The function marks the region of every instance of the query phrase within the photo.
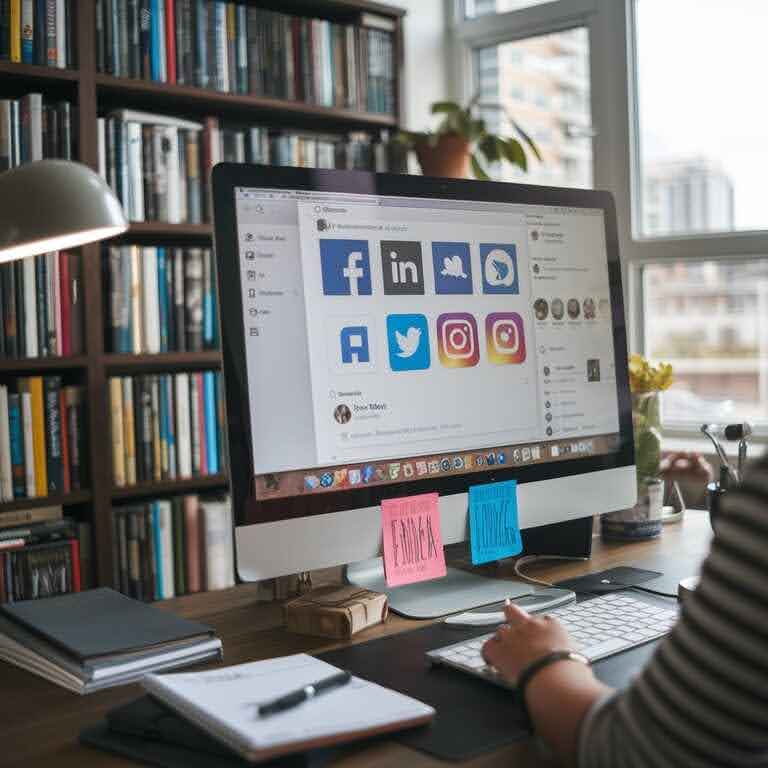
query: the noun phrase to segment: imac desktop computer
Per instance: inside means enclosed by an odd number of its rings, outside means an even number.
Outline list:
[[[604,192],[385,174],[221,164],[213,170],[213,201],[237,566],[241,580],[257,580],[344,564],[350,582],[383,590],[381,500],[438,491],[443,544],[453,544],[468,539],[468,488],[515,478],[520,528],[533,529],[631,507],[637,498],[621,277],[613,199]],[[393,610],[423,618],[460,611],[530,592],[527,585],[450,568],[444,578],[388,590]]]

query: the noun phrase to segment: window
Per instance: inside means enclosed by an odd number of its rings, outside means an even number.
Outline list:
[[[550,0],[465,0],[464,13],[466,18],[473,18],[481,16],[520,9],[552,1]]]

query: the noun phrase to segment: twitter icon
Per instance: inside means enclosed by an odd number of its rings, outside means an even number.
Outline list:
[[[471,261],[469,244],[460,242],[432,242],[432,249],[436,294],[473,294]]]
[[[430,351],[428,326],[426,317],[421,314],[393,314],[386,317],[390,369],[394,372],[424,370],[430,368]]]

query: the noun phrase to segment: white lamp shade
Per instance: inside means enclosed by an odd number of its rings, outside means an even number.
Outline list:
[[[128,226],[120,204],[112,191],[100,176],[83,164],[60,160],[45,160],[26,164],[0,174],[0,263],[61,249],[71,248],[117,235],[125,231]]]

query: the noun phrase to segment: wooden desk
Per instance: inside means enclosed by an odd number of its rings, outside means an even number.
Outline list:
[[[138,685],[127,686],[83,697],[79,697],[9,665],[0,664],[0,766],[34,768],[88,768],[95,766],[127,768],[134,763],[78,746],[77,737],[80,730],[99,721],[107,710],[136,698],[143,693]],[[185,597],[159,604],[165,609],[206,622],[215,628],[223,640],[227,665],[299,652],[317,653],[339,646],[331,641],[286,633],[281,627],[281,607],[276,604],[256,603],[254,585],[241,585],[230,590]],[[710,536],[708,517],[705,512],[688,512],[683,523],[666,526],[662,537],[654,541],[626,544],[605,544],[595,538],[592,560],[585,563],[567,563],[531,568],[530,574],[546,580],[555,581],[621,564],[662,557],[673,563],[683,558],[690,563],[706,554]],[[351,746],[336,763],[343,768],[383,768],[390,766],[437,767],[443,763],[394,742],[385,742],[371,747]],[[537,756],[533,743],[518,743],[463,764],[472,768],[491,766],[542,766],[548,764]],[[414,629],[429,622],[412,622],[393,615],[386,624],[363,633],[355,642]]]

